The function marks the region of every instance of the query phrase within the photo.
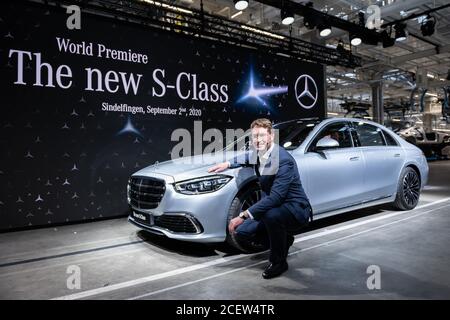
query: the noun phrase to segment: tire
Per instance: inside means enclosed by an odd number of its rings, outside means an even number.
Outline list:
[[[410,210],[416,207],[418,203],[420,195],[421,183],[419,175],[414,169],[410,167],[406,167],[402,172],[398,183],[397,192],[396,198],[393,204],[395,209],[404,211],[406,210]]]
[[[243,191],[238,193],[238,194],[233,200],[230,206],[228,213],[226,229],[227,235],[226,242],[233,247],[243,252],[247,253],[251,253],[263,251],[267,249],[266,247],[260,244],[255,243],[251,243],[240,241],[234,234],[230,234],[228,230],[228,225],[230,220],[238,216],[240,212],[244,211],[249,208],[252,204],[256,203],[261,197],[261,189],[256,185],[252,185]]]

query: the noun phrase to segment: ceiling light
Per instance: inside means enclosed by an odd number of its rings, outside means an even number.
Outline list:
[[[230,17],[232,19],[233,19],[238,16],[242,14],[243,12],[244,11],[239,11],[237,12]]]
[[[281,16],[282,24],[285,25],[289,25],[293,23],[294,21],[294,15],[290,12],[291,11],[286,9],[288,8],[282,8],[281,11]]]
[[[282,24],[285,25],[289,25],[293,23],[294,21],[294,17],[290,16],[288,16],[282,19]]]
[[[400,11],[400,15],[401,17],[405,17],[409,15],[412,15],[412,13],[416,12],[420,9],[419,8],[415,8],[410,10],[404,11],[405,10]]]
[[[238,10],[245,10],[248,6],[248,0],[234,0],[235,9]]]
[[[398,41],[402,41],[406,40],[407,37],[406,32],[406,24],[400,23],[399,23],[394,26],[395,32],[395,40]]]
[[[320,36],[323,37],[329,36],[331,33],[331,27],[325,24],[323,24],[318,27]]]
[[[360,37],[356,35],[350,35],[350,41],[353,46],[357,46],[361,44],[362,40],[361,37]]]
[[[435,17],[433,16],[428,15],[422,22],[421,25],[421,31],[423,36],[429,36],[433,35],[435,31],[435,27],[436,21]]]
[[[285,37],[274,33],[268,32],[264,30],[260,29],[245,25],[241,25],[241,28],[245,30],[250,31],[254,33],[263,34],[261,35],[267,36],[278,39],[285,39]]]
[[[165,3],[160,2],[151,0],[140,0],[142,1],[149,4],[156,6],[158,6],[179,12],[185,13],[188,14],[193,14],[193,11],[187,10],[181,7],[169,5]]]

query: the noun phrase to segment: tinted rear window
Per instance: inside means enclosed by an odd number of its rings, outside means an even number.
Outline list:
[[[383,136],[382,131],[381,129],[375,126],[365,123],[360,122],[356,124],[355,124],[360,144],[362,147],[369,146],[384,146],[385,144]]]
[[[383,131],[383,132],[386,142],[388,146],[398,146],[398,145],[397,141],[393,138],[391,134],[384,130]]]

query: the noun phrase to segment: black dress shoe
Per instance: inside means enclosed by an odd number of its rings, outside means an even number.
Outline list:
[[[266,268],[262,274],[263,278],[266,279],[270,279],[278,276],[288,270],[288,265],[286,261],[283,261],[285,262],[275,264],[273,263],[272,263]]]

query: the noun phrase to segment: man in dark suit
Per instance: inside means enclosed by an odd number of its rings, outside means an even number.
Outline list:
[[[293,234],[306,224],[312,216],[312,210],[307,197],[303,189],[295,160],[285,149],[274,143],[274,131],[269,119],[257,119],[251,123],[251,133],[252,145],[255,151],[245,155],[244,159],[235,158],[231,161],[218,164],[210,168],[207,172],[220,172],[230,168],[248,165],[254,165],[262,190],[262,197],[259,201],[230,221],[228,229],[230,233],[235,232],[240,239],[247,241],[256,241],[270,247],[269,263],[262,275],[266,280],[280,275],[289,268],[286,260],[289,248],[294,242]]]

